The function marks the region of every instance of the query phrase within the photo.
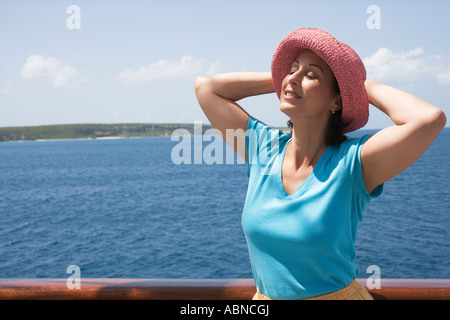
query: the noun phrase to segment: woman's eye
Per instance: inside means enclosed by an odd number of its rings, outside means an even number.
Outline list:
[[[305,76],[310,79],[316,79],[318,78],[313,75],[315,74],[310,73],[306,73]],[[292,69],[289,73],[289,75],[292,75],[298,71],[299,70]]]

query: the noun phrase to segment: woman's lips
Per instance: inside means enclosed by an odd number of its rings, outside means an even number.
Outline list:
[[[286,90],[285,93],[285,97],[288,99],[300,99],[301,97],[293,91],[291,90]]]

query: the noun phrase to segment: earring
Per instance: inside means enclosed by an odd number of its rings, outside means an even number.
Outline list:
[[[334,115],[336,110],[332,110],[332,114]]]

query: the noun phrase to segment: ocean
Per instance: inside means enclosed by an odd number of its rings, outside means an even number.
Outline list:
[[[71,265],[79,266],[83,278],[252,278],[245,238],[241,226],[241,215],[247,188],[247,165],[236,161],[229,163],[173,163],[173,151],[181,142],[170,137],[12,142],[0,143],[0,278],[68,278],[67,268]],[[368,278],[374,265],[379,267],[381,278],[450,278],[450,128],[445,128],[425,154],[405,171],[385,184],[383,194],[370,203],[359,226],[356,243],[357,255],[355,261],[360,268],[358,278]],[[192,144],[192,160],[196,151],[206,149],[212,142],[199,140]],[[354,135],[370,134],[374,131],[359,130]],[[223,145],[224,154],[229,148]]]

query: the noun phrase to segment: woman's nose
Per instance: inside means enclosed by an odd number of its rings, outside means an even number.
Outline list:
[[[301,84],[301,73],[298,71],[297,71],[292,74],[289,75],[289,78],[288,83],[291,85],[300,86]]]

